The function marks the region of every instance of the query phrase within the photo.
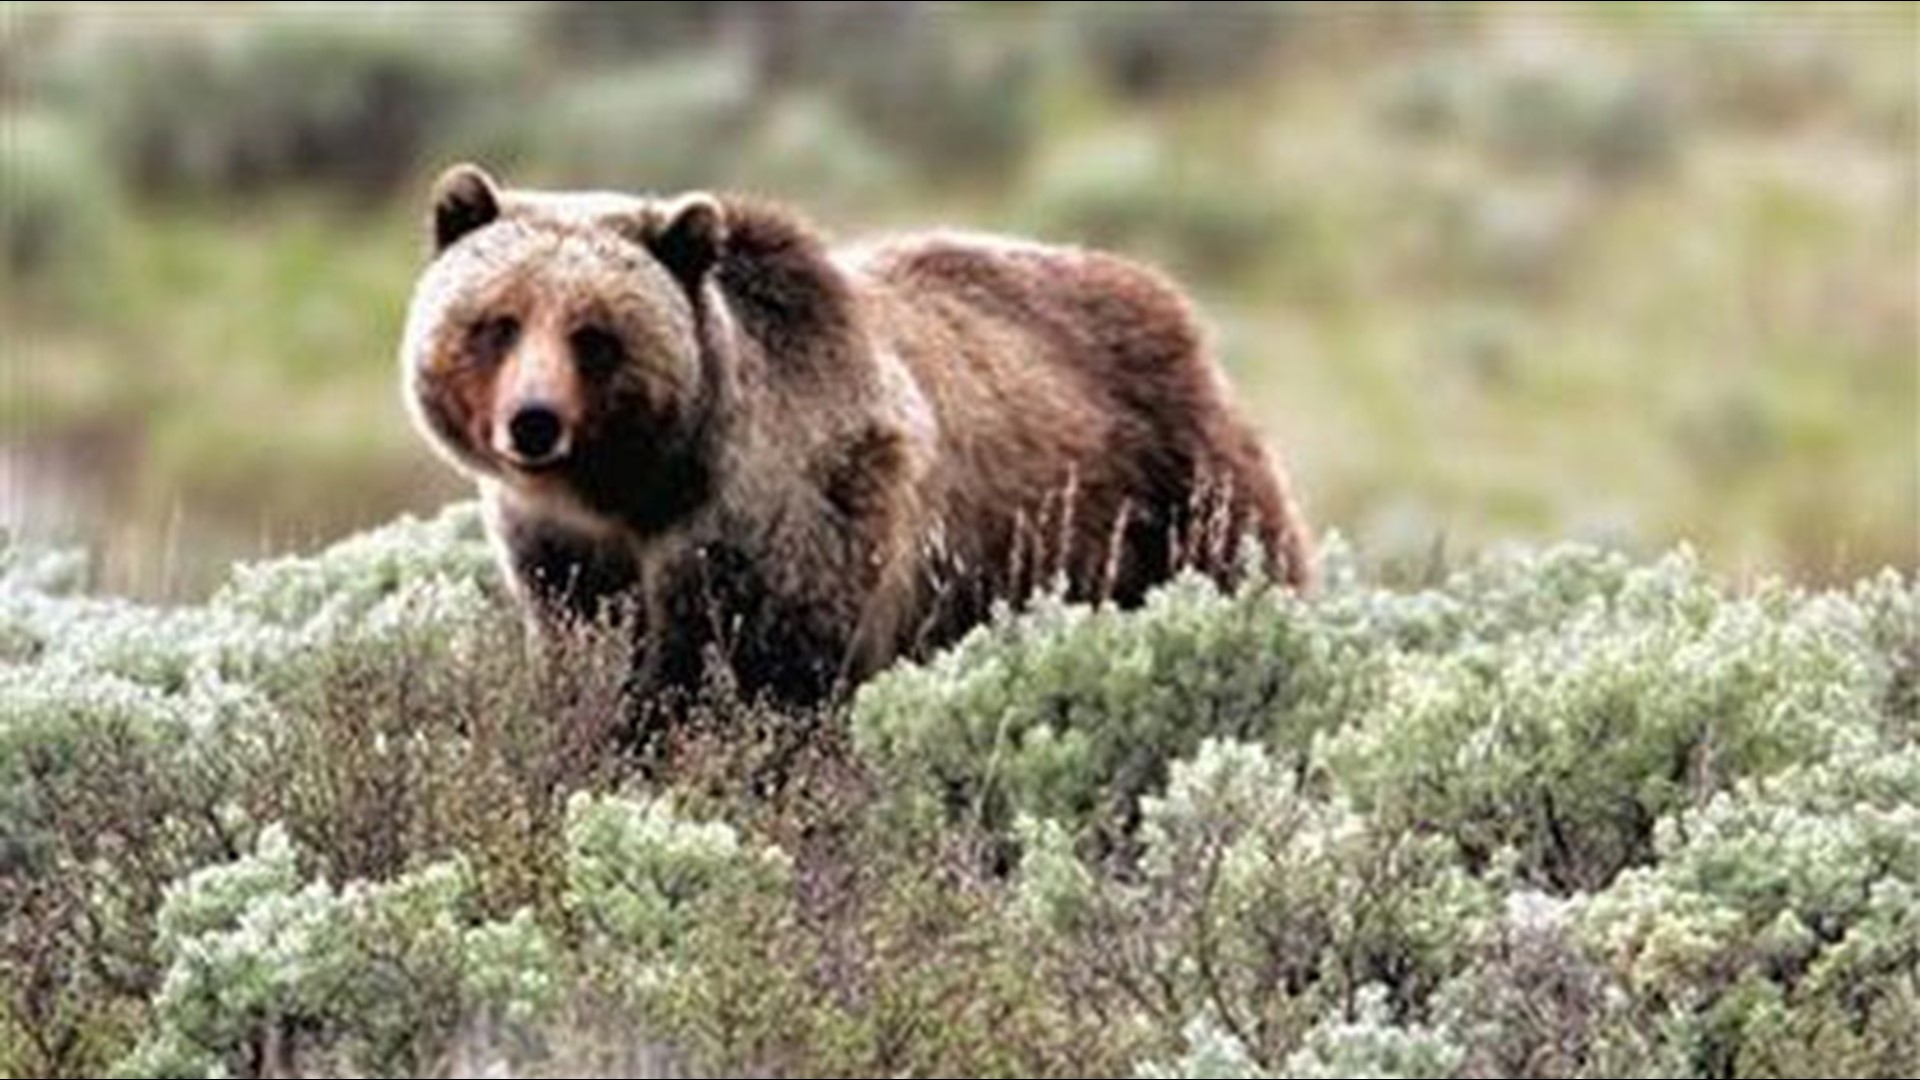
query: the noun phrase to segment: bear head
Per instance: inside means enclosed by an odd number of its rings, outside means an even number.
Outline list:
[[[432,256],[412,295],[401,351],[405,398],[418,426],[443,456],[465,472],[531,499],[563,503],[643,530],[666,526],[704,498],[711,426],[724,374],[717,370],[707,282],[727,240],[724,209],[704,193],[665,200],[604,193],[541,193],[504,190],[475,165],[447,169],[433,189],[430,229]]]

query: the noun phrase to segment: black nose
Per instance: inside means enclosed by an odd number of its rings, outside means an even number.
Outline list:
[[[557,454],[564,428],[563,420],[554,409],[543,404],[529,404],[516,411],[509,421],[509,434],[512,448],[517,456],[527,463],[540,463]]]

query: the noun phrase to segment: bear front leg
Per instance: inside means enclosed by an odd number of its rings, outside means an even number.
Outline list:
[[[635,602],[614,611],[609,605],[632,600],[639,583],[638,563],[616,533],[602,535],[515,506],[501,498],[487,500],[487,523],[511,588],[542,630],[551,632],[609,617],[636,618],[640,613]]]

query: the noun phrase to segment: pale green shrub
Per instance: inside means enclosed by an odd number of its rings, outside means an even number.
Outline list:
[[[1020,813],[1058,819],[1076,829],[1110,826],[1132,813],[1134,800],[1161,784],[1168,762],[1191,753],[1209,736],[1264,741],[1283,754],[1302,755],[1313,733],[1358,708],[1378,677],[1368,649],[1342,626],[1318,619],[1298,598],[1254,584],[1224,597],[1201,578],[1186,578],[1154,593],[1137,613],[1043,601],[1030,613],[977,632],[924,665],[899,667],[862,689],[853,706],[852,723],[857,747],[922,810],[942,804],[1000,828]]]
[[[1484,885],[1461,873],[1435,838],[1381,834],[1343,803],[1306,792],[1257,745],[1208,741],[1192,760],[1175,764],[1165,796],[1143,799],[1139,867],[1128,881],[1093,873],[1074,855],[1059,825],[1026,819],[1018,894],[1052,959],[1075,970],[1074,977],[1140,1003],[1164,1031],[1202,1014],[1263,1060],[1279,1061],[1304,1042],[1316,1015],[1354,1012],[1368,995],[1389,993],[1402,1014],[1460,965],[1467,930],[1491,905]]]
[[[1352,1021],[1331,1015],[1307,1033],[1302,1048],[1289,1055],[1282,1076],[1304,1080],[1320,1080],[1364,1076],[1391,1080],[1453,1077],[1466,1052],[1425,1025],[1399,1025],[1390,1020],[1385,991],[1376,985],[1362,988],[1354,1010],[1358,1014]]]
[[[1739,599],[1720,597],[1690,560],[1671,560],[1626,574],[1617,593],[1590,596],[1558,624],[1442,654],[1403,657],[1393,665],[1378,707],[1322,741],[1317,756],[1364,805],[1395,820],[1424,821],[1449,831],[1471,859],[1486,859],[1510,847],[1527,877],[1561,888],[1601,886],[1621,868],[1649,858],[1653,824],[1663,813],[1722,789],[1737,775],[1764,775],[1872,739],[1889,674],[1867,645],[1870,629],[1857,608],[1770,588]],[[1514,621],[1531,626],[1538,613],[1523,610]]]
[[[523,914],[503,923],[473,918],[471,875],[457,857],[378,884],[356,882],[337,889],[320,880],[303,885],[286,832],[269,827],[251,856],[195,873],[171,889],[157,918],[161,949],[170,966],[153,1004],[153,1030],[118,1068],[128,1076],[208,1076],[318,1065],[355,1074],[412,1075],[439,1054],[461,1017],[490,1008],[505,1016],[533,1019],[555,998],[554,952],[541,929]]]
[[[351,20],[288,13],[276,18],[233,19],[204,24],[173,20],[89,35],[62,56],[49,78],[102,124],[106,147],[121,176],[145,193],[245,193],[278,184],[326,181],[362,196],[390,195],[484,99],[525,74],[523,59],[509,47],[517,27],[508,19],[473,13],[459,19],[435,18],[429,5],[398,5]]]
[[[27,111],[10,104],[0,112],[0,281],[27,294],[74,306],[85,303],[87,283],[100,277],[114,256],[110,234],[122,221],[118,195],[85,126],[66,114],[50,111]]]
[[[778,848],[754,849],[743,845],[734,829],[720,823],[696,823],[679,818],[664,800],[642,802],[579,793],[568,802],[565,836],[567,886],[561,900],[579,946],[597,978],[621,992],[649,992],[674,979],[677,968],[690,963],[686,947],[700,915],[713,899],[724,901],[747,893],[776,894],[785,886],[789,864]]]
[[[1269,1074],[1261,1071],[1238,1039],[1203,1017],[1191,1022],[1182,1032],[1188,1048],[1180,1057],[1169,1063],[1151,1062],[1143,1063],[1136,1072],[1140,1080],[1264,1080]]]
[[[383,604],[404,609],[410,605],[395,598],[404,587],[429,582],[450,586],[494,584],[496,571],[475,504],[454,504],[429,521],[405,517],[386,526],[346,539],[328,550],[324,558],[292,557],[235,566],[230,582],[213,597],[212,608],[249,616],[273,626],[297,628],[327,621],[350,623],[364,618]]]
[[[624,637],[606,626],[557,651],[529,648],[469,506],[366,534],[322,554],[245,568],[207,605],[159,609],[84,594],[81,562],[10,545],[0,559],[0,1064],[20,1074],[398,1073],[479,1067],[558,1075],[569,1063],[759,1074],[1279,1076],[1908,1075],[1919,1056],[1920,588],[1893,571],[1844,589],[1728,588],[1683,553],[1648,562],[1577,546],[1493,556],[1404,588],[1377,584],[1336,540],[1312,596],[1178,580],[1130,612],[1045,601],[980,629],[947,653],[882,674],[843,712],[791,717],[714,694],[685,718],[690,730],[640,754],[628,742]]]

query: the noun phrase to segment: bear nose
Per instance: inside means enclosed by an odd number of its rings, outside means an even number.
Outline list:
[[[538,465],[556,458],[564,451],[562,438],[565,432],[565,425],[559,413],[552,407],[543,403],[530,403],[519,408],[509,420],[508,431],[512,451],[522,464]]]

